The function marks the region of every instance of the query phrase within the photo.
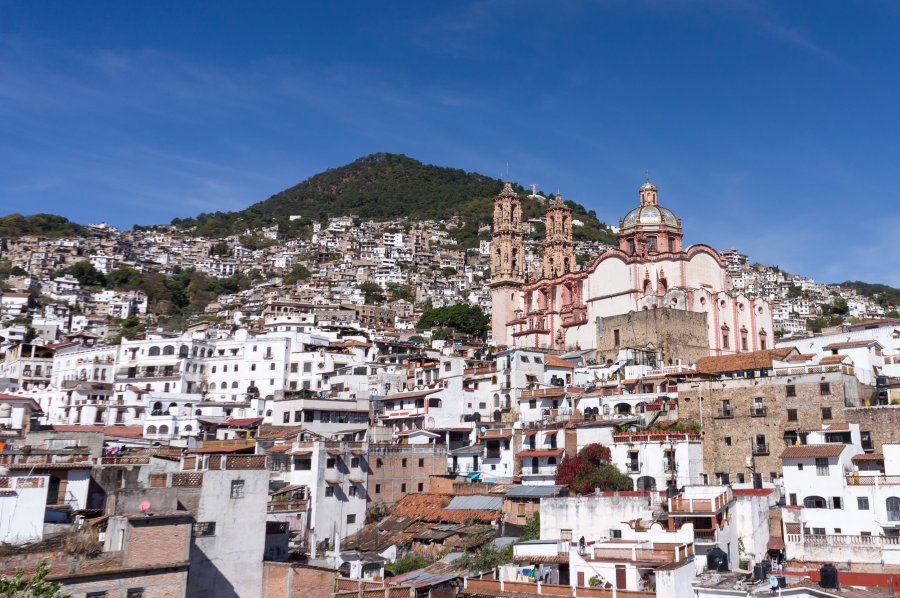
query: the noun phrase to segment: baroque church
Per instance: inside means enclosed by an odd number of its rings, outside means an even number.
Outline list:
[[[546,209],[542,272],[526,276],[521,199],[508,182],[495,199],[491,257],[492,330],[496,346],[563,351],[596,349],[603,336],[602,319],[634,312],[665,309],[706,314],[709,355],[726,355],[774,348],[772,306],[765,300],[730,292],[725,263],[714,249],[702,243],[683,248],[682,221],[670,210],[659,205],[657,187],[648,180],[639,188],[639,205],[627,213],[620,223],[616,246],[592,258],[581,268],[577,268],[571,209],[558,198]]]

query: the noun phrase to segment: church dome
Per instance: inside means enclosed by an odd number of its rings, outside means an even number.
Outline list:
[[[677,219],[673,212],[660,206],[649,205],[638,207],[632,210],[623,218],[621,227],[623,230],[640,226],[656,226],[665,225],[677,227],[678,223]]]

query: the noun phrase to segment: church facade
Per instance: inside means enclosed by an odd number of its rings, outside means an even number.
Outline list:
[[[492,331],[496,346],[552,350],[596,349],[604,332],[601,319],[643,310],[672,309],[706,314],[710,355],[724,355],[774,348],[772,311],[769,302],[730,291],[725,263],[713,248],[700,244],[683,248],[682,222],[673,212],[659,205],[657,188],[648,180],[639,189],[640,203],[621,220],[616,246],[591,259],[581,270],[576,267],[571,210],[558,199],[548,207],[545,219],[546,231],[542,272],[528,281],[524,268],[524,242],[521,230],[521,200],[508,183],[495,200],[494,223],[491,250]]]

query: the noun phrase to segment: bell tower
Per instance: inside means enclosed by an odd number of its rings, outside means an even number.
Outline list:
[[[494,341],[497,346],[504,346],[508,344],[507,323],[512,317],[518,301],[518,290],[525,280],[525,266],[524,243],[521,220],[522,216],[521,200],[508,181],[495,199],[491,248],[491,284],[492,310],[492,330]]]
[[[546,234],[543,251],[543,278],[554,278],[575,270],[575,249],[572,231],[572,216],[571,209],[564,204],[562,196],[558,195],[547,210],[545,216],[545,222]]]

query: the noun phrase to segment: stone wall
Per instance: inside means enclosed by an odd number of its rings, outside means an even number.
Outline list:
[[[661,351],[663,365],[673,365],[676,359],[681,359],[683,363],[694,363],[698,358],[710,355],[706,314],[677,309],[654,309],[601,318],[602,336],[598,336],[596,356],[597,363],[615,362],[620,348],[644,348],[651,344]],[[618,344],[616,344],[616,331],[618,331]]]
[[[371,504],[380,502],[390,505],[398,501],[407,494],[429,491],[431,476],[447,474],[447,458],[445,448],[426,445],[370,445],[368,461],[370,470],[367,480],[367,491]]]

